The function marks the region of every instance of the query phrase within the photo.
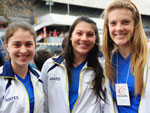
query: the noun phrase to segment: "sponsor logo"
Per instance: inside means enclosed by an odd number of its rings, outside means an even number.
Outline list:
[[[60,81],[60,77],[50,77],[50,80],[55,81]]]
[[[18,96],[14,96],[12,97],[6,98],[6,101],[12,101],[19,100],[19,97]]]

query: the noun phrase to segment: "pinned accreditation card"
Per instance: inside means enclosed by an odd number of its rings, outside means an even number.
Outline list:
[[[116,91],[117,105],[122,106],[130,106],[130,101],[129,94],[128,85],[126,84],[115,84],[116,89],[115,87]]]

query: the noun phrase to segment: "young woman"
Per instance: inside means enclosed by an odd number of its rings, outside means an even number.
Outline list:
[[[0,66],[0,113],[43,113],[44,96],[43,87],[41,80],[39,78],[39,73],[28,65],[30,61],[32,61],[34,56],[36,44],[35,38],[36,36],[33,28],[29,24],[21,22],[16,22],[9,25],[6,31],[4,40],[6,48],[10,58],[1,68]]]
[[[99,53],[99,40],[98,31],[96,25],[96,23],[90,19],[86,17],[79,17],[73,24],[70,29],[69,36],[66,40],[66,44],[65,46],[63,55],[60,56],[56,58],[52,58],[47,60],[44,64],[43,68],[42,69],[41,76],[44,84],[45,98],[45,106],[44,104],[45,110],[44,108],[45,113],[96,113],[100,113],[101,108],[100,107],[100,99],[104,100],[105,96],[102,85],[103,76],[103,72],[102,68],[98,59]]]
[[[148,50],[147,38],[144,31],[142,26],[141,17],[137,8],[130,0],[115,0],[115,1],[111,3],[105,11],[104,21],[103,42],[103,53],[105,60],[105,71],[106,77],[105,81],[107,90],[107,95],[108,97],[107,104],[105,107],[105,113],[110,113],[108,112],[114,113],[118,113],[116,112],[123,113],[150,113],[148,106],[150,105],[150,74],[148,68],[150,64],[149,59],[148,61],[149,57],[150,54]],[[115,110],[113,103],[114,103],[118,104]],[[112,94],[112,98],[111,96],[110,94]]]

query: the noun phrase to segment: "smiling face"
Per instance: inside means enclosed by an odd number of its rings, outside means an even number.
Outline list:
[[[86,22],[81,21],[81,22],[78,23],[75,28],[70,39],[72,43],[73,51],[75,56],[77,56],[77,55],[86,57],[88,53],[94,46],[95,42],[95,38],[96,38],[94,29],[92,25],[93,24],[90,24]]]
[[[113,9],[113,10],[109,12],[108,17],[108,25],[109,31],[111,38],[113,41],[118,47],[123,46],[127,46],[131,43],[129,43],[132,37],[133,37],[134,29],[134,23],[133,16],[130,10],[126,9],[121,8],[123,9],[118,8],[120,9]]]
[[[29,62],[33,59],[35,50],[35,44],[34,39],[30,32],[28,31],[26,31],[22,29],[19,29],[15,31],[13,35],[9,38],[7,45],[6,43],[6,48],[10,56],[12,65],[15,66],[13,65],[17,66],[15,65],[19,66],[23,66],[28,65]]]

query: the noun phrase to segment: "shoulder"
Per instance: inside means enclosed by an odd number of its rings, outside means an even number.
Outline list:
[[[103,69],[105,68],[105,60],[106,59],[102,58],[97,59],[99,60],[99,62]]]
[[[5,80],[4,77],[3,75],[2,77],[3,67],[2,65],[0,68],[0,84],[4,84],[1,82]]]
[[[147,43],[148,51],[148,59],[150,59],[150,42]]]
[[[0,69],[0,74],[1,74],[3,70],[3,66],[1,66]]]
[[[0,75],[0,93],[1,91],[5,86],[6,88],[6,82],[8,81],[4,78],[5,77]],[[0,73],[2,73],[1,71]],[[1,67],[0,66],[0,68],[1,68]]]
[[[47,59],[42,68],[42,70],[46,70],[45,71],[47,70],[48,71],[52,66],[57,65],[61,65],[64,60],[64,56],[62,55],[58,56],[57,56],[53,58],[49,58],[48,61]]]
[[[32,68],[32,72],[33,70],[36,74],[40,75],[42,73],[40,71],[34,68]]]
[[[150,42],[148,42],[147,45],[148,49],[150,49]]]
[[[49,69],[49,68],[55,64],[55,63],[52,58],[50,58],[46,60],[44,64],[43,63],[42,72],[44,70],[45,71]]]

